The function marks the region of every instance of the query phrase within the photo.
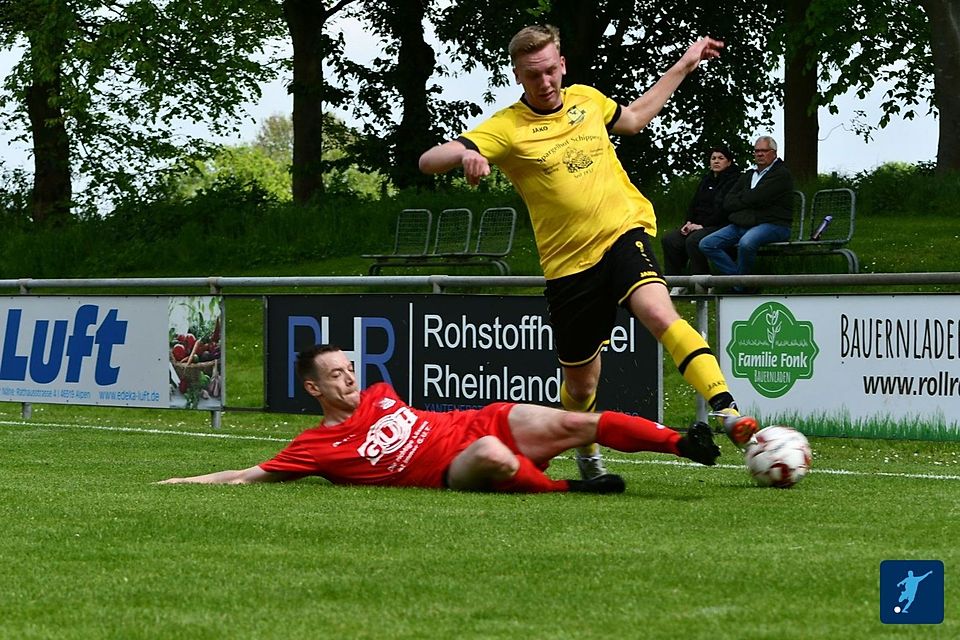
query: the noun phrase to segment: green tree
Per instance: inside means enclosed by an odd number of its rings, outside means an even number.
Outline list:
[[[292,81],[287,88],[293,99],[292,125],[293,133],[292,193],[295,202],[306,203],[324,192],[323,130],[325,105],[342,105],[352,98],[352,93],[342,86],[331,83],[324,73],[325,64],[337,69],[344,64],[343,53],[343,36],[333,37],[328,32],[329,21],[356,0],[339,0],[335,2],[308,0],[281,0],[282,10],[292,48]]]
[[[19,83],[20,117],[28,119],[35,163],[30,208],[33,219],[39,222],[61,221],[69,215],[72,199],[70,144],[60,97],[63,92],[63,60],[68,46],[67,35],[71,27],[68,10],[63,2],[50,2],[43,8],[39,3],[22,0],[0,5],[0,23],[4,26],[7,37],[4,43],[8,47],[14,44],[16,35],[21,32],[27,42],[25,57],[33,63],[21,66]],[[6,106],[6,100],[0,96],[0,106]]]
[[[905,46],[919,37],[916,33],[896,35],[900,29],[924,29],[915,19],[922,13],[903,6],[896,0],[788,0],[783,18],[771,39],[770,69],[784,64],[784,134],[787,157],[795,177],[802,181],[815,177],[817,172],[819,127],[818,108],[822,106],[837,114],[836,99],[854,87],[861,99],[881,80],[893,82],[895,87],[883,105],[883,112],[877,124],[857,125],[866,136],[877,126],[883,127],[901,107],[901,100],[891,98],[897,93],[905,105],[915,104],[923,86],[913,84],[917,77],[906,80],[889,73],[903,58]],[[912,110],[904,115],[912,118]]]
[[[203,191],[215,190],[224,185],[254,188],[281,203],[292,200],[292,152],[294,141],[292,120],[289,115],[273,114],[263,122],[252,143],[219,147],[211,150],[208,154],[184,158],[168,171],[165,190],[174,200],[183,201],[190,200]],[[323,136],[324,162],[326,170],[322,176],[325,192],[349,194],[366,198],[376,198],[388,188],[385,178],[377,172],[361,172],[347,150],[357,137],[357,133],[341,120],[330,114],[324,114]]]
[[[469,101],[440,99],[440,87],[429,80],[436,75],[450,72],[437,64],[435,52],[426,41],[426,24],[436,21],[436,2],[432,0],[401,0],[389,3],[367,0],[353,8],[353,16],[364,21],[371,35],[381,43],[383,53],[366,66],[352,61],[342,61],[336,70],[341,79],[358,85],[353,112],[363,124],[362,137],[350,150],[364,166],[387,174],[398,188],[431,184],[432,180],[418,172],[417,161],[424,148],[441,137],[441,132],[448,132],[462,124],[468,116],[478,114],[481,108]]]
[[[920,0],[930,24],[933,71],[933,100],[939,112],[939,133],[937,157],[937,170],[941,173],[960,171],[960,147],[957,143],[960,138],[960,3],[956,0]]]
[[[223,146],[207,159],[194,159],[183,161],[172,171],[168,180],[168,191],[176,201],[192,200],[199,192],[215,189],[225,184],[253,187],[272,196],[277,202],[289,201],[291,197],[291,180],[288,163],[277,162],[264,148],[254,145]]]
[[[431,128],[428,81],[433,74],[436,66],[436,58],[433,50],[425,41],[424,22],[431,0],[401,0],[394,3],[379,4],[379,22],[384,33],[388,33],[396,39],[396,62],[390,73],[391,83],[400,97],[403,113],[387,140],[393,156],[389,174],[398,188],[428,184],[430,180],[417,169],[419,156],[422,152],[422,141],[427,138]]]
[[[280,114],[273,114],[264,121],[256,135],[253,145],[261,150],[270,158],[281,166],[290,166],[292,162],[294,138],[292,118],[288,115]]]
[[[4,84],[0,102],[8,127],[30,132],[35,164],[32,210],[34,220],[65,219],[71,211],[73,173],[84,178],[89,185],[89,199],[138,190],[152,171],[165,161],[204,144],[201,140],[175,136],[174,126],[183,122],[202,122],[219,135],[236,130],[239,105],[259,94],[259,85],[274,73],[271,63],[257,58],[264,43],[280,34],[276,3],[266,0],[12,0],[0,5],[0,21],[6,28],[0,46],[7,48],[26,41],[22,58]]]
[[[425,179],[416,169],[417,141],[426,138],[431,126],[427,81],[434,73],[436,61],[433,49],[425,42],[424,21],[433,0],[399,0],[395,2],[363,2],[355,8],[354,16],[364,21],[370,32],[383,43],[383,55],[376,57],[368,68],[353,62],[341,67],[343,75],[359,85],[353,111],[365,124],[365,137],[352,149],[362,161],[387,173],[399,188],[425,183]]]
[[[875,122],[865,122],[858,130],[868,140],[875,128],[883,128],[895,117],[914,119],[925,105],[928,113],[936,111],[939,115],[938,172],[960,170],[960,151],[956,144],[960,130],[960,3],[956,0],[924,0],[918,3],[899,0],[788,0],[787,18],[772,40],[772,52],[786,57],[785,110],[785,136],[792,169],[800,167],[807,173],[817,165],[817,148],[812,143],[818,136],[817,107],[822,106],[837,114],[836,98],[853,89],[860,98],[879,85],[887,85],[879,116]]]
[[[786,0],[782,28],[785,33],[784,54],[784,88],[783,97],[785,158],[788,162],[791,173],[799,183],[804,184],[816,178],[818,169],[819,120],[817,111],[819,94],[818,79],[819,60],[816,54],[820,40],[815,32],[808,25],[807,16],[813,0]]]

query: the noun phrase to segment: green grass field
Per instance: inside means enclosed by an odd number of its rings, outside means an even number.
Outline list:
[[[35,405],[32,419],[24,424],[16,404],[0,404],[0,513],[5,530],[0,537],[0,565],[4,578],[0,608],[0,639],[439,638],[732,638],[960,638],[960,442],[812,438],[815,471],[793,490],[754,488],[735,450],[725,442],[719,468],[678,465],[668,456],[608,454],[608,466],[628,480],[623,496],[556,495],[516,496],[330,486],[322,481],[250,487],[160,486],[151,483],[166,477],[248,466],[271,456],[315,418],[233,411],[223,414],[223,429],[213,431],[207,413]],[[955,218],[951,215],[918,215],[898,227],[894,252],[888,230],[900,217],[872,217],[862,215],[853,244],[866,272],[955,270]],[[946,568],[946,618],[937,626],[883,626],[879,620],[879,563],[886,559],[942,559]],[[262,324],[259,299],[228,299],[228,406],[252,408],[262,406]],[[224,275],[348,275],[365,273],[368,261],[343,257],[307,262],[253,265]],[[668,360],[664,365],[664,421],[684,427],[692,418],[695,395]],[[510,263],[517,274],[539,273],[527,226],[523,226]],[[555,477],[573,477],[573,461],[559,458],[549,471]],[[828,260],[795,266],[799,270],[836,268]],[[206,262],[189,273],[201,276],[216,267]],[[154,267],[126,275],[166,275]],[[692,320],[693,305],[681,304],[683,315]],[[957,288],[931,286],[915,290],[951,291]]]
[[[113,410],[38,406],[30,423],[20,421],[13,405],[3,405],[0,427],[5,472],[0,475],[0,512],[5,528],[0,543],[4,598],[0,598],[0,637],[7,638],[623,638],[954,638],[960,636],[960,589],[954,573],[960,565],[960,444],[813,438],[815,471],[790,491],[753,487],[734,448],[725,442],[719,468],[677,464],[668,455],[608,453],[609,467],[627,477],[628,491],[622,496],[461,494],[426,490],[333,487],[318,479],[280,485],[228,486],[159,486],[151,483],[169,476],[244,467],[269,457],[312,418],[228,413],[222,431],[211,432],[200,412]],[[886,626],[879,623],[878,568],[883,559],[940,559],[946,566],[946,618],[941,626]],[[573,477],[573,462],[562,457],[550,469],[553,477]]]

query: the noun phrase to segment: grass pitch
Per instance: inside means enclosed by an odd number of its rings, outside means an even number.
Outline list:
[[[960,444],[813,438],[815,471],[793,490],[754,488],[732,447],[724,442],[720,468],[678,464],[670,455],[608,453],[609,467],[627,478],[628,492],[622,496],[462,494],[427,490],[333,487],[318,479],[279,485],[229,486],[159,486],[151,483],[164,477],[248,466],[269,457],[312,419],[228,413],[222,431],[212,432],[194,413],[42,407],[30,423],[20,423],[7,404],[0,428],[4,464],[0,476],[0,564],[4,577],[0,630],[1,638],[524,638],[954,638],[960,636],[960,550]],[[886,559],[940,559],[946,566],[946,617],[942,625],[886,626],[879,622],[879,563]],[[555,477],[573,477],[572,461],[558,459],[549,472]]]

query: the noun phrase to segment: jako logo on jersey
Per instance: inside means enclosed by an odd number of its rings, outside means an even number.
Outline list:
[[[7,310],[0,361],[0,379],[24,382],[28,377],[35,383],[46,384],[58,379],[66,358],[66,369],[64,382],[73,383],[79,382],[84,361],[94,353],[94,345],[97,345],[95,360],[94,378],[97,385],[110,385],[117,382],[120,367],[110,366],[114,347],[125,343],[127,320],[118,320],[118,309],[109,309],[98,324],[100,309],[99,305],[87,304],[78,308],[73,319],[72,331],[67,335],[71,323],[70,319],[46,320],[35,320],[29,356],[20,352],[22,309],[11,308]],[[89,330],[96,328],[92,335]]]
[[[357,450],[361,456],[368,459],[372,465],[376,465],[384,455],[388,455],[397,451],[406,443],[410,436],[412,429],[418,418],[408,407],[402,407],[395,412],[378,420],[368,431],[365,442]]]
[[[385,410],[391,408],[397,402],[391,398],[384,398],[378,403],[381,410]]]
[[[544,125],[540,126],[534,126],[532,129],[531,133],[538,133],[547,131],[550,127],[547,125]]]

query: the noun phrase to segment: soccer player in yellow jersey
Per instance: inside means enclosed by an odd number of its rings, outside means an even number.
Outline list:
[[[440,174],[461,166],[469,183],[474,184],[490,173],[490,162],[499,165],[523,198],[531,218],[546,282],[546,295],[559,359],[564,371],[560,402],[568,410],[594,411],[601,366],[600,350],[608,343],[618,305],[624,306],[663,344],[688,382],[707,399],[718,422],[734,443],[744,448],[759,427],[754,417],[740,416],[717,362],[705,339],[675,311],[650,242],[656,231],[656,219],[650,202],[632,185],[617,157],[608,134],[635,135],[653,119],[686,76],[706,60],[719,57],[723,43],[710,38],[699,39],[645,94],[624,107],[589,86],[560,86],[566,69],[557,29],[548,25],[526,27],[516,34],[508,45],[517,81],[524,89],[520,100],[456,139],[430,149],[419,158],[421,171]],[[596,446],[578,451],[577,462],[584,479],[606,473]]]

